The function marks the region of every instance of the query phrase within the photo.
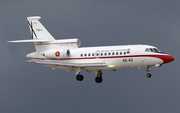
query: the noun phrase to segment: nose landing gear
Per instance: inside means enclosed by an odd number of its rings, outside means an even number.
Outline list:
[[[151,78],[152,75],[149,73],[148,72],[146,76],[148,77],[146,78]]]
[[[151,66],[147,66],[146,70],[144,70],[148,72],[146,76],[147,78],[151,78],[152,75],[150,74]]]

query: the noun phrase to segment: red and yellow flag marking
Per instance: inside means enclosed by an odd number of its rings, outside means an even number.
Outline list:
[[[60,56],[60,52],[58,51],[54,54],[58,57]]]

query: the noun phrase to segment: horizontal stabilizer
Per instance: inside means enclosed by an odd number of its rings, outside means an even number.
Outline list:
[[[33,39],[29,39],[31,40],[22,40],[10,41],[6,41],[9,42],[14,43],[18,43],[31,42],[51,42],[48,40],[41,40],[37,39],[39,40]]]
[[[57,65],[67,66],[80,67],[106,67],[107,65],[107,64],[103,62],[101,63],[65,63],[55,62],[41,61],[36,61],[36,63],[46,64]]]

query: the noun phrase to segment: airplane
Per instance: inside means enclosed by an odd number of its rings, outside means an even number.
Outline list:
[[[26,58],[31,62],[34,62],[39,64],[43,64],[48,67],[66,70],[69,71],[76,71],[76,80],[81,81],[85,78],[81,73],[82,70],[84,70],[88,73],[93,73],[97,74],[95,81],[96,83],[100,83],[103,81],[102,76],[102,71],[108,70],[115,71],[118,69],[128,67],[138,67],[147,66],[146,70],[147,72],[147,77],[149,78],[152,76],[150,72],[152,66],[159,67],[165,64],[173,61],[175,59],[171,55],[163,53],[155,47],[150,45],[122,45],[112,46],[90,47],[80,47],[81,43],[80,39],[63,39],[57,40],[53,38],[53,37],[40,22],[41,16],[32,16],[27,18],[32,37],[32,39],[28,40],[23,40],[9,41],[7,42],[16,43],[33,42],[35,46],[36,51],[31,53],[27,54]]]

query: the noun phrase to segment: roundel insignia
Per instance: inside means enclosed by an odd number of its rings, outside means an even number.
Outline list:
[[[54,54],[58,57],[60,56],[60,52],[58,51]]]

